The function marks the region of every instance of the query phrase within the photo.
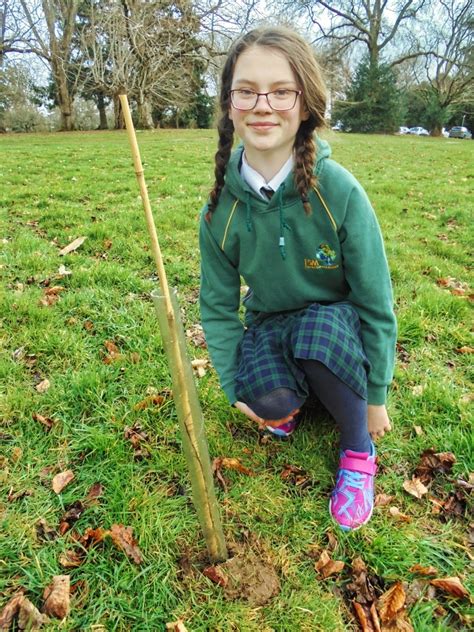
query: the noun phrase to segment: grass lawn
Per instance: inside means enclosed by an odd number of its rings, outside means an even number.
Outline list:
[[[157,284],[138,190],[125,132],[0,136],[1,335],[0,346],[0,611],[21,586],[32,603],[41,608],[44,589],[55,575],[69,575],[72,586],[71,609],[63,623],[48,623],[44,630],[164,631],[166,623],[182,619],[188,631],[340,631],[361,629],[351,600],[360,602],[367,585],[376,597],[395,585],[405,592],[406,616],[416,632],[473,629],[470,599],[430,584],[431,578],[456,578],[473,594],[472,554],[473,528],[470,500],[473,485],[472,396],[472,183],[473,142],[451,139],[342,135],[330,135],[334,157],[356,175],[368,191],[381,223],[393,277],[399,328],[398,361],[389,403],[394,431],[379,442],[380,474],[377,478],[378,505],[368,526],[349,536],[336,531],[326,511],[337,459],[337,434],[330,419],[318,408],[308,411],[296,436],[287,443],[263,439],[255,426],[228,406],[212,369],[197,381],[212,457],[235,457],[255,475],[223,469],[227,487],[217,486],[227,542],[233,547],[250,547],[272,563],[281,585],[279,594],[262,606],[226,597],[225,590],[202,573],[207,564],[204,544],[192,504],[173,400],[166,394],[171,384],[150,292]],[[160,131],[137,134],[170,285],[178,285],[186,330],[198,324],[199,255],[197,241],[198,214],[210,188],[215,140],[214,131]],[[113,523],[131,527],[143,560],[138,564],[109,538],[96,544],[89,529],[110,529]],[[346,566],[325,579],[315,567],[323,550]],[[59,494],[51,488],[52,477],[70,469],[75,477]],[[416,473],[429,490],[418,498],[403,489]],[[365,562],[368,578],[364,590],[353,564],[358,556]],[[58,251],[78,237],[87,237],[78,250],[61,257]],[[191,358],[206,358],[206,350],[190,341]],[[100,483],[100,498],[86,498],[93,484]]]

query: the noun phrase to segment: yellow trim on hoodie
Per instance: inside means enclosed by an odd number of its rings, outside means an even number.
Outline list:
[[[226,225],[222,242],[221,246],[221,250],[225,251],[224,250],[224,248],[228,230],[236,208],[238,204],[239,200],[237,199],[234,204],[232,208]]]
[[[337,232],[337,226],[335,221],[324,199],[316,187],[313,187],[313,188],[317,195],[327,214],[332,224],[335,231]]]

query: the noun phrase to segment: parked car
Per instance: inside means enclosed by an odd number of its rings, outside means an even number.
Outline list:
[[[472,134],[466,127],[462,126],[453,126],[449,132],[449,137],[452,138],[470,139],[472,138]]]
[[[407,134],[409,132],[409,128],[404,126],[400,126],[402,127],[399,127],[399,132],[397,132],[401,135]]]
[[[337,131],[339,132],[343,131],[343,126],[342,122],[338,120],[331,128],[333,131]]]
[[[416,126],[416,127],[409,128],[408,132],[407,133],[412,135],[425,136],[429,136],[429,132],[424,128],[420,126]]]

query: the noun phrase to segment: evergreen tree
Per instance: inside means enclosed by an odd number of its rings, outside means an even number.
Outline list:
[[[332,116],[333,120],[340,120],[345,128],[357,132],[375,133],[374,132],[392,133],[397,130],[403,118],[403,103],[396,85],[396,79],[394,71],[386,64],[374,65],[366,57],[358,67],[352,84],[347,93],[346,100],[336,102]]]

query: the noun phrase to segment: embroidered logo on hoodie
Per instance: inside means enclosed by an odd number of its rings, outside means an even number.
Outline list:
[[[305,259],[305,268],[314,269],[320,268],[331,269],[335,269],[339,267],[339,264],[335,264],[336,253],[329,245],[325,243],[321,243],[318,248],[314,259]]]

